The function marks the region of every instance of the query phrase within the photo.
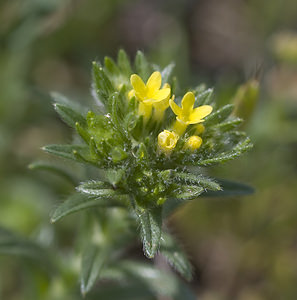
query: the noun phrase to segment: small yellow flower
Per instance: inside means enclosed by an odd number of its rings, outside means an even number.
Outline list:
[[[185,148],[191,150],[191,151],[195,151],[195,150],[199,149],[202,143],[202,138],[198,136],[192,136],[188,138],[185,144]]]
[[[209,105],[205,105],[195,108],[194,109],[195,95],[191,92],[189,92],[184,95],[181,104],[182,107],[179,107],[172,99],[168,101],[173,112],[177,115],[176,120],[177,120],[174,126],[174,130],[180,135],[182,135],[186,129],[188,125],[192,124],[196,124],[205,121],[202,119],[212,112],[212,107]]]
[[[139,101],[139,114],[144,116],[144,119],[147,120],[151,115],[152,110],[152,106],[154,106],[156,111],[160,110],[164,111],[168,106],[171,90],[168,86],[161,87],[162,80],[161,73],[156,71],[151,75],[145,84],[141,78],[136,74],[131,75],[130,80],[133,90],[130,91],[128,95],[129,98],[135,96]]]
[[[167,130],[165,130],[158,134],[158,144],[160,149],[166,153],[170,153],[175,147],[178,140],[178,136],[175,132],[171,132]]]
[[[197,124],[195,127],[196,131],[194,132],[199,135],[200,134],[202,134],[205,130],[205,126],[202,124]]]

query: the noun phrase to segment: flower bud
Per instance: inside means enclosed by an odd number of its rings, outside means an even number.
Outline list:
[[[158,142],[159,148],[163,151],[167,153],[171,152],[175,147],[178,140],[178,136],[175,132],[166,130],[163,130],[158,136]]]
[[[185,148],[191,150],[191,151],[195,151],[195,150],[199,149],[202,143],[202,138],[198,136],[192,136],[188,138],[185,145]]]

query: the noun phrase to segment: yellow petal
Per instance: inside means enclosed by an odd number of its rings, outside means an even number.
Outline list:
[[[169,99],[171,90],[169,89],[171,88],[164,88],[162,89],[157,91],[153,94],[152,98],[155,100],[161,101],[167,98]]]
[[[162,76],[161,78],[161,73],[156,71],[157,72],[152,73],[152,74],[149,78],[146,84],[146,86],[148,90],[149,98],[153,94],[158,90],[159,90],[161,86]]]
[[[132,74],[130,78],[131,86],[132,84],[133,88],[135,91],[136,96],[142,99],[143,98],[145,97],[146,93],[146,87],[142,79],[136,74]]]
[[[166,98],[161,101],[157,101],[153,102],[153,107],[154,105],[155,110],[162,111],[166,110],[169,106],[169,100],[170,99]]]
[[[174,149],[178,140],[179,137],[177,136],[175,132],[171,132],[167,130],[165,130],[158,134],[158,144],[161,150],[168,153]]]
[[[192,113],[190,114],[189,119],[187,123],[190,124],[194,124],[205,121],[203,120],[202,119],[211,113],[213,108],[211,108],[213,107],[208,105],[204,105],[194,109]]]
[[[184,96],[181,103],[183,112],[183,114],[189,114],[193,109],[194,104],[195,100],[195,97],[193,93],[191,92],[187,92]]]
[[[174,99],[170,99],[169,102],[171,108],[175,115],[177,115],[177,116],[181,114],[182,113],[182,109],[172,100]]]
[[[144,102],[140,102],[139,105],[138,109],[138,113],[139,115],[143,115],[144,120],[145,122],[150,118],[152,110],[152,105],[148,105],[143,103]]]
[[[185,148],[191,150],[191,151],[195,151],[195,150],[199,149],[202,143],[202,138],[198,136],[191,136],[191,137],[187,139],[185,146]]]

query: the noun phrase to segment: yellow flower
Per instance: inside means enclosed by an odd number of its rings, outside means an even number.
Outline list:
[[[128,97],[135,96],[139,101],[139,114],[144,116],[144,119],[147,120],[151,115],[152,110],[152,106],[154,106],[156,111],[160,110],[163,111],[168,107],[167,103],[169,102],[170,94],[170,87],[166,86],[160,89],[162,81],[161,72],[154,72],[149,78],[145,84],[141,78],[136,74],[131,75],[130,80],[133,90],[129,91]]]
[[[199,135],[200,134],[202,134],[205,130],[205,128],[203,124],[197,124],[195,127],[196,131],[194,132]]]
[[[177,120],[174,126],[174,130],[180,135],[182,135],[186,129],[188,125],[192,124],[196,124],[205,121],[202,119],[212,112],[212,107],[209,105],[205,105],[195,108],[194,109],[195,95],[191,92],[189,92],[184,95],[181,104],[182,107],[179,107],[172,99],[168,101],[173,112],[177,115],[176,120]]]
[[[170,153],[175,147],[178,140],[178,136],[175,132],[171,132],[167,130],[165,130],[158,134],[158,144],[160,149],[166,153]]]
[[[192,136],[188,138],[185,144],[185,148],[191,150],[191,151],[195,151],[195,150],[199,149],[202,143],[202,138],[198,136]]]

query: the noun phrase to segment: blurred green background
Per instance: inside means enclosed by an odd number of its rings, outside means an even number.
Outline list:
[[[256,188],[256,193],[249,197],[216,199],[202,198],[179,210],[169,221],[171,228],[183,243],[195,267],[195,277],[192,287],[202,300],[225,300],[297,299],[297,107],[297,4],[295,0],[246,1],[184,0],[143,1],[123,0],[1,0],[0,6],[0,225],[10,229],[25,237],[36,239],[45,246],[51,244],[56,251],[71,251],[71,239],[78,229],[72,217],[56,225],[49,225],[49,214],[53,208],[71,189],[67,182],[46,173],[36,173],[27,169],[28,164],[37,159],[49,159],[40,149],[42,145],[70,141],[72,132],[58,118],[50,101],[49,91],[60,92],[77,101],[90,101],[91,62],[95,59],[101,60],[106,55],[114,57],[121,46],[133,57],[138,49],[143,50],[153,62],[164,66],[172,61],[176,62],[175,74],[179,77],[181,86],[189,87],[202,82],[215,87],[217,101],[221,104],[232,101],[239,85],[256,76],[260,81],[260,96],[253,115],[244,126],[256,147],[242,159],[209,170],[211,175],[247,182]],[[0,300],[38,299],[49,283],[31,263],[18,258],[2,255],[0,259]],[[57,284],[56,289],[64,288]]]

